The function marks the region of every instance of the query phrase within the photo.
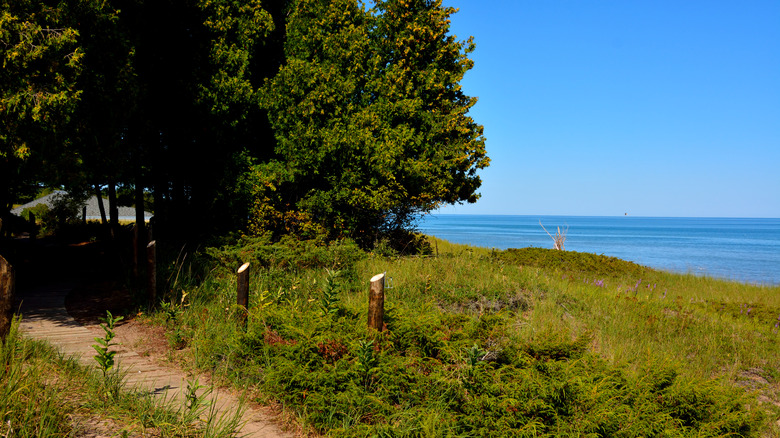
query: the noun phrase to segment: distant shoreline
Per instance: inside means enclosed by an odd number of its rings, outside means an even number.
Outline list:
[[[737,219],[780,220],[780,217],[759,217],[737,216],[646,216],[620,215],[554,215],[544,214],[540,215],[524,214],[505,214],[463,213],[428,213],[427,216],[463,216],[486,217],[510,217],[533,218],[625,218],[648,219],[727,219]]]

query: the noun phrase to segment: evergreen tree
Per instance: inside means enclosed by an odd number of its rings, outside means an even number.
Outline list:
[[[300,0],[295,2],[287,21],[286,62],[265,89],[264,102],[277,138],[277,160],[255,167],[256,217],[258,228],[290,224],[290,210],[295,219],[322,224],[333,235],[349,235],[368,245],[380,232],[406,229],[413,219],[446,203],[475,202],[480,181],[475,172],[488,164],[481,127],[467,115],[476,100],[464,95],[458,83],[473,64],[468,55],[474,48],[471,41],[459,42],[449,34],[449,16],[456,11],[431,0],[379,0],[371,10],[353,0]]]
[[[81,91],[76,84],[81,73],[84,53],[78,42],[78,33],[67,1],[52,5],[34,0],[0,0],[0,57],[2,64],[0,71],[0,175],[0,213],[4,213],[15,194],[30,179],[30,175],[43,172],[43,166],[62,157],[72,166],[79,165],[71,151],[72,143],[60,133],[68,123],[81,98]],[[49,166],[48,171],[62,171],[69,166]]]

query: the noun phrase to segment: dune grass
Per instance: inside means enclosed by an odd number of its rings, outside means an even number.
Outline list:
[[[750,285],[658,271],[609,257],[534,248],[498,251],[432,240],[432,255],[392,257],[360,252],[350,244],[275,243],[252,239],[209,251],[212,262],[196,262],[195,269],[173,264],[176,282],[157,321],[167,325],[172,345],[184,348],[193,365],[211,370],[239,386],[256,388],[259,401],[277,401],[307,429],[336,436],[778,436],[780,357],[779,334],[780,288]],[[390,279],[386,293],[386,331],[378,333],[366,328],[368,278],[383,271]],[[237,323],[235,268],[245,261],[252,261],[248,328]]]

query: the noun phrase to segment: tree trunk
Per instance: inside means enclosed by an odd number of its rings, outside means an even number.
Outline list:
[[[135,241],[136,245],[137,263],[138,266],[143,266],[144,262],[144,257],[147,240],[144,212],[144,206],[143,187],[140,182],[140,177],[136,176],[135,192],[136,216],[137,238]]]
[[[102,194],[99,183],[95,183],[94,186],[97,199],[98,206],[101,217],[101,223],[106,226],[107,220],[105,208],[103,202]]]
[[[147,290],[149,299],[150,307],[154,307],[156,303],[157,293],[156,259],[156,241],[151,241],[147,246],[147,278],[148,276]]]
[[[15,282],[13,267],[0,255],[0,341],[4,342],[10,330],[13,317],[13,306]]]
[[[118,207],[117,203],[115,182],[113,180],[109,180],[108,187],[109,210],[110,224],[112,237],[116,237],[116,234],[118,230]]]

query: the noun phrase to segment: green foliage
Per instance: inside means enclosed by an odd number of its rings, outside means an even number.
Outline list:
[[[341,240],[328,242],[321,240],[300,240],[292,236],[286,236],[277,242],[272,242],[269,234],[257,237],[242,236],[235,242],[218,247],[210,247],[205,250],[206,254],[216,261],[222,266],[234,270],[246,262],[252,262],[253,266],[261,266],[271,269],[286,269],[297,270],[313,268],[326,268],[344,271],[350,271],[354,266],[356,262],[366,255],[351,240]]]
[[[386,332],[376,333],[366,329],[365,281],[340,281],[338,299],[324,292],[330,289],[322,268],[290,259],[283,264],[291,269],[256,270],[254,290],[272,292],[255,296],[264,304],[252,308],[246,333],[225,316],[234,297],[232,275],[217,274],[192,291],[193,305],[181,314],[181,325],[190,327],[188,343],[198,352],[197,363],[224,375],[240,386],[257,386],[265,396],[286,405],[304,424],[330,436],[498,436],[757,436],[767,431],[766,404],[759,405],[754,395],[732,385],[722,369],[738,359],[741,367],[762,366],[769,380],[776,346],[767,321],[738,313],[720,303],[692,302],[680,283],[690,279],[654,271],[628,298],[616,292],[621,282],[635,283],[631,264],[590,268],[576,253],[565,270],[559,258],[542,267],[517,264],[487,250],[447,246],[439,242],[440,257],[359,258],[353,267],[364,279],[376,272],[393,271],[394,287],[386,291]],[[689,348],[710,349],[706,354],[716,362],[700,370],[672,358],[685,357],[698,363],[702,351]],[[648,299],[654,285],[644,286],[652,281],[685,297],[669,303],[661,291]],[[770,309],[771,292],[763,302],[757,294],[749,299],[756,307]],[[750,297],[753,289],[738,291],[717,283],[735,296]],[[608,272],[602,285],[583,280]],[[755,344],[761,352],[748,362],[748,354]],[[735,348],[735,335],[747,343]],[[263,244],[249,251],[264,252]],[[697,289],[709,283],[695,282]],[[510,304],[520,296],[522,304]]]
[[[319,304],[320,310],[323,316],[330,317],[338,312],[339,290],[336,280],[340,272],[331,270],[328,269],[324,287],[322,293]]]
[[[466,350],[467,356],[467,361],[470,367],[474,367],[480,364],[487,352],[483,350],[475,343],[472,347]]]
[[[373,374],[378,370],[378,361],[374,354],[374,349],[375,345],[373,340],[366,341],[362,340],[357,343],[357,356],[356,369],[365,389],[367,390]]]
[[[197,419],[209,403],[205,398],[212,392],[211,389],[199,384],[199,381],[196,377],[187,381],[184,404],[185,412],[185,417],[191,421]],[[199,391],[203,390],[206,389],[208,390],[199,394]]]
[[[27,159],[33,151],[27,139],[36,138],[40,139],[43,132],[52,133],[58,125],[67,122],[82,93],[75,84],[81,71],[84,53],[77,43],[79,34],[72,21],[71,9],[65,4],[53,7],[32,1],[4,1],[0,2],[0,57],[3,67],[0,76],[0,119],[4,127],[0,139],[0,157],[12,156],[21,159]]]
[[[212,114],[226,117],[227,124],[235,126],[246,117],[246,108],[252,106],[256,100],[256,85],[252,83],[252,56],[257,47],[275,27],[270,13],[264,9],[260,0],[245,1],[227,0],[200,0],[197,4],[206,17],[204,25],[211,32],[209,60],[213,70],[209,82],[200,85],[201,91],[200,100],[209,106]]]
[[[116,323],[122,320],[123,316],[114,317],[109,310],[107,312],[107,316],[100,319],[104,322],[100,326],[104,331],[105,333],[103,338],[95,338],[99,345],[92,345],[98,354],[94,357],[98,364],[103,374],[104,378],[108,375],[109,371],[113,368],[115,363],[114,358],[116,351],[111,351],[110,348],[115,345],[111,342],[115,336],[114,328]]]
[[[15,317],[11,329],[4,342],[0,342],[0,433],[9,436],[44,436],[67,435],[72,431],[67,417],[67,411],[64,407],[64,396],[46,382],[51,376],[51,356],[29,341],[24,340],[18,332],[19,319]]]
[[[653,270],[631,262],[608,256],[570,251],[563,251],[531,247],[517,249],[511,248],[496,254],[501,260],[518,265],[558,270],[570,273],[586,273],[590,275],[615,277],[628,276],[635,276],[640,278]]]
[[[45,235],[54,230],[56,223],[50,220],[53,216],[48,205],[42,203],[31,207],[23,209],[20,216],[30,223],[34,234],[40,233]],[[32,224],[32,219],[35,219],[35,224]],[[40,220],[40,225],[37,224]]]
[[[278,161],[258,166],[253,173],[266,176],[267,184],[257,184],[260,203],[255,210],[255,217],[266,218],[269,211],[297,211],[323,225],[331,237],[350,236],[366,247],[374,242],[378,232],[408,228],[415,217],[447,203],[474,202],[480,181],[475,172],[488,164],[481,127],[466,115],[477,100],[464,95],[457,84],[472,65],[467,56],[473,49],[472,41],[458,42],[449,34],[449,17],[455,10],[433,1],[378,1],[370,11],[353,0],[301,0],[293,3],[287,23],[286,63],[263,91],[263,101],[276,136]]]

